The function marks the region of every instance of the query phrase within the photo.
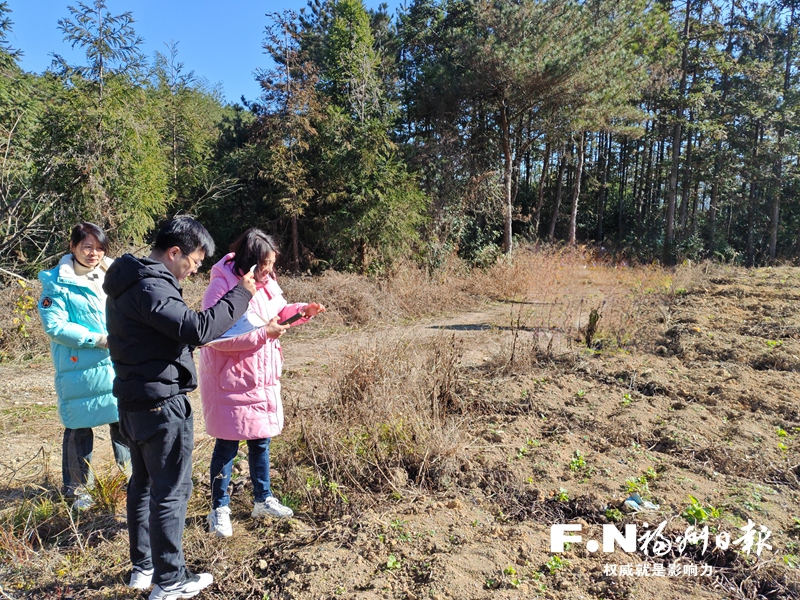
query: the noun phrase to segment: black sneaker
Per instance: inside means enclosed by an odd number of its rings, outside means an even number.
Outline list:
[[[197,595],[204,589],[213,583],[213,576],[209,573],[194,574],[180,582],[162,587],[156,583],[149,597],[149,600],[174,600],[191,598]]]

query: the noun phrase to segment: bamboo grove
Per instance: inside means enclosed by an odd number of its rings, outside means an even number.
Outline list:
[[[70,64],[55,52],[52,66],[42,74],[24,72],[19,65],[21,51],[9,44],[14,1],[0,3],[0,262],[8,269],[31,272],[63,250],[65,232],[77,219],[92,219],[108,229],[120,247],[145,243],[154,226],[165,217],[190,212],[205,221],[222,245],[247,226],[256,225],[281,236],[286,267],[296,271],[331,267],[379,273],[400,256],[411,257],[432,268],[453,251],[474,264],[486,265],[523,243],[593,244],[619,256],[673,264],[680,260],[710,258],[757,266],[800,256],[800,198],[798,194],[798,28],[800,0],[753,2],[738,0],[512,0],[410,0],[399,9],[368,11],[360,0],[313,0],[295,12],[264,15],[264,63],[257,72],[261,96],[226,104],[219,90],[183,67],[176,42],[147,60],[131,12],[114,15],[104,0],[67,7],[57,23],[66,43],[85,52],[83,64]]]

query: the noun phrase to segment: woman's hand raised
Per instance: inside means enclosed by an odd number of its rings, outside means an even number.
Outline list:
[[[304,315],[310,317],[316,316],[318,314],[326,311],[325,307],[321,304],[317,303],[309,303],[303,310]]]

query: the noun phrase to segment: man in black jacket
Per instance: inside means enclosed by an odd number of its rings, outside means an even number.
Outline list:
[[[253,275],[249,273],[214,306],[203,312],[194,312],[183,301],[180,281],[198,270],[205,257],[214,254],[214,242],[205,228],[193,219],[184,217],[169,222],[159,231],[150,257],[136,258],[129,253],[114,261],[106,275],[108,344],[116,375],[113,390],[118,402],[121,431],[131,440],[132,476],[128,486],[127,520],[133,569],[129,587],[144,590],[155,584],[149,600],[191,598],[214,581],[210,573],[193,575],[186,569],[182,546],[182,537],[188,501],[192,491],[191,472],[194,441],[192,409],[186,394],[198,386],[192,352],[195,347],[210,342],[228,330],[244,313],[255,290]]]

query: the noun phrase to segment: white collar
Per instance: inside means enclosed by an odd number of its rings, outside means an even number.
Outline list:
[[[78,278],[75,272],[73,264],[74,258],[72,252],[62,257],[58,264],[58,274],[60,278],[65,278],[74,279]],[[99,268],[105,273],[114,261],[105,255],[99,264]]]

